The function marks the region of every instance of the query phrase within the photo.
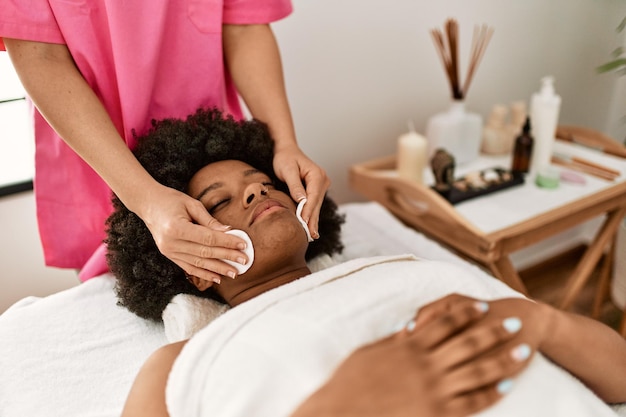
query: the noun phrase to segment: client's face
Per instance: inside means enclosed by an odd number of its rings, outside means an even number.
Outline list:
[[[236,305],[261,293],[309,273],[304,258],[308,245],[306,234],[295,215],[296,204],[288,195],[275,189],[269,177],[264,173],[243,162],[235,160],[226,160],[207,165],[195,174],[188,185],[188,194],[202,202],[210,214],[221,223],[246,232],[252,241],[255,253],[255,259],[250,270],[234,279],[224,277],[214,289],[231,305]]]

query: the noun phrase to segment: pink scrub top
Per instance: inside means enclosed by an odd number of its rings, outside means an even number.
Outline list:
[[[151,120],[168,117],[183,118],[200,107],[216,107],[241,118],[237,93],[225,69],[222,52],[222,24],[261,24],[273,22],[290,14],[293,9],[290,0],[138,0],[131,1],[107,0],[3,0],[0,17],[0,50],[4,50],[3,37],[67,45],[81,73],[103,103],[119,132],[130,148],[134,147],[134,133],[141,136],[150,126]],[[81,270],[80,277],[83,281],[107,271],[102,242],[105,237],[105,221],[111,212],[111,191],[104,181],[76,154],[64,142],[35,109],[34,120],[36,144],[34,187],[40,236],[47,265]]]

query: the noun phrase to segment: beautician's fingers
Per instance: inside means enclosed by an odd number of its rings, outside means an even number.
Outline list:
[[[235,268],[221,262],[205,262],[205,258],[223,258],[235,261],[242,255],[239,251],[245,248],[246,242],[237,236],[224,234],[230,228],[221,224],[208,213],[202,203],[183,193],[164,186],[158,196],[154,199],[157,203],[151,204],[142,217],[151,233],[160,252],[187,272],[202,278],[211,280],[220,274],[227,275],[229,271],[236,273]],[[198,269],[217,267],[216,271],[207,270],[203,272]],[[190,270],[190,265],[197,269]]]
[[[425,349],[430,349],[450,338],[474,322],[485,316],[489,304],[468,298],[466,299],[460,299],[456,302],[451,304],[448,311],[443,312],[418,328],[409,324],[406,329],[409,336],[415,339],[416,344]]]
[[[221,260],[228,260],[245,266],[250,260],[244,252],[246,242],[238,237],[224,232],[212,231],[208,233],[206,228],[195,224],[194,227],[203,227],[203,232],[206,236],[204,244],[199,244],[186,241],[180,242],[178,247],[179,251],[171,255],[171,259],[179,266],[188,273],[203,279],[219,283],[222,275],[232,278],[236,278],[237,274],[237,269]]]
[[[230,249],[219,246],[209,246],[186,243],[182,243],[181,248],[185,249],[184,252],[180,252],[174,257],[190,267],[180,266],[186,271],[191,274],[197,272],[202,274],[202,270],[211,271],[221,275],[227,276],[234,278],[237,272],[236,268],[222,261],[227,260],[243,265],[247,265],[250,260],[244,252],[238,249]],[[216,240],[216,244],[221,245],[220,240]],[[227,237],[232,237],[231,235],[222,233]]]
[[[319,223],[319,215],[324,196],[330,185],[330,181],[325,171],[306,156],[296,145],[276,152],[273,163],[274,169],[278,177],[287,184],[291,196],[295,201],[299,201],[303,198],[307,198],[307,204],[303,207],[302,216],[306,223],[307,222],[311,236],[315,239],[319,237],[318,227]]]

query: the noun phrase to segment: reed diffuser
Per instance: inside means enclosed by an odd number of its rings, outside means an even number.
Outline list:
[[[461,80],[459,68],[459,26],[457,20],[449,19],[445,21],[444,32],[437,28],[430,31],[437,51],[442,63],[450,86],[452,102],[450,108],[446,111],[432,116],[427,123],[426,134],[429,144],[429,155],[435,154],[436,149],[443,148],[453,155],[457,164],[461,164],[475,159],[479,155],[482,133],[482,119],[480,115],[466,111],[465,101],[470,86],[479,64],[483,57],[493,34],[493,29],[485,25],[475,26],[473,36],[468,67],[464,82]]]

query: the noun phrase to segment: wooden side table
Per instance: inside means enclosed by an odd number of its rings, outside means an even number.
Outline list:
[[[612,150],[613,155],[584,147],[572,142],[556,141],[555,151],[587,159],[620,171],[621,175],[613,182],[585,175],[586,185],[563,184],[555,190],[542,189],[536,186],[533,178],[527,178],[525,184],[467,201],[453,206],[427,185],[419,184],[397,177],[395,155],[353,165],[350,170],[350,184],[353,189],[372,200],[379,202],[404,222],[490,270],[492,274],[520,292],[527,294],[526,288],[510,259],[510,254],[599,216],[604,216],[605,220],[569,280],[560,304],[561,309],[569,309],[608,247],[610,255],[616,232],[626,213],[626,157],[616,156],[621,152],[626,156],[626,150],[619,143],[598,133],[581,128],[560,126],[559,134],[598,146],[603,144]],[[510,167],[510,157],[481,159],[464,170],[471,171],[495,166]],[[612,268],[603,268],[609,275]]]

